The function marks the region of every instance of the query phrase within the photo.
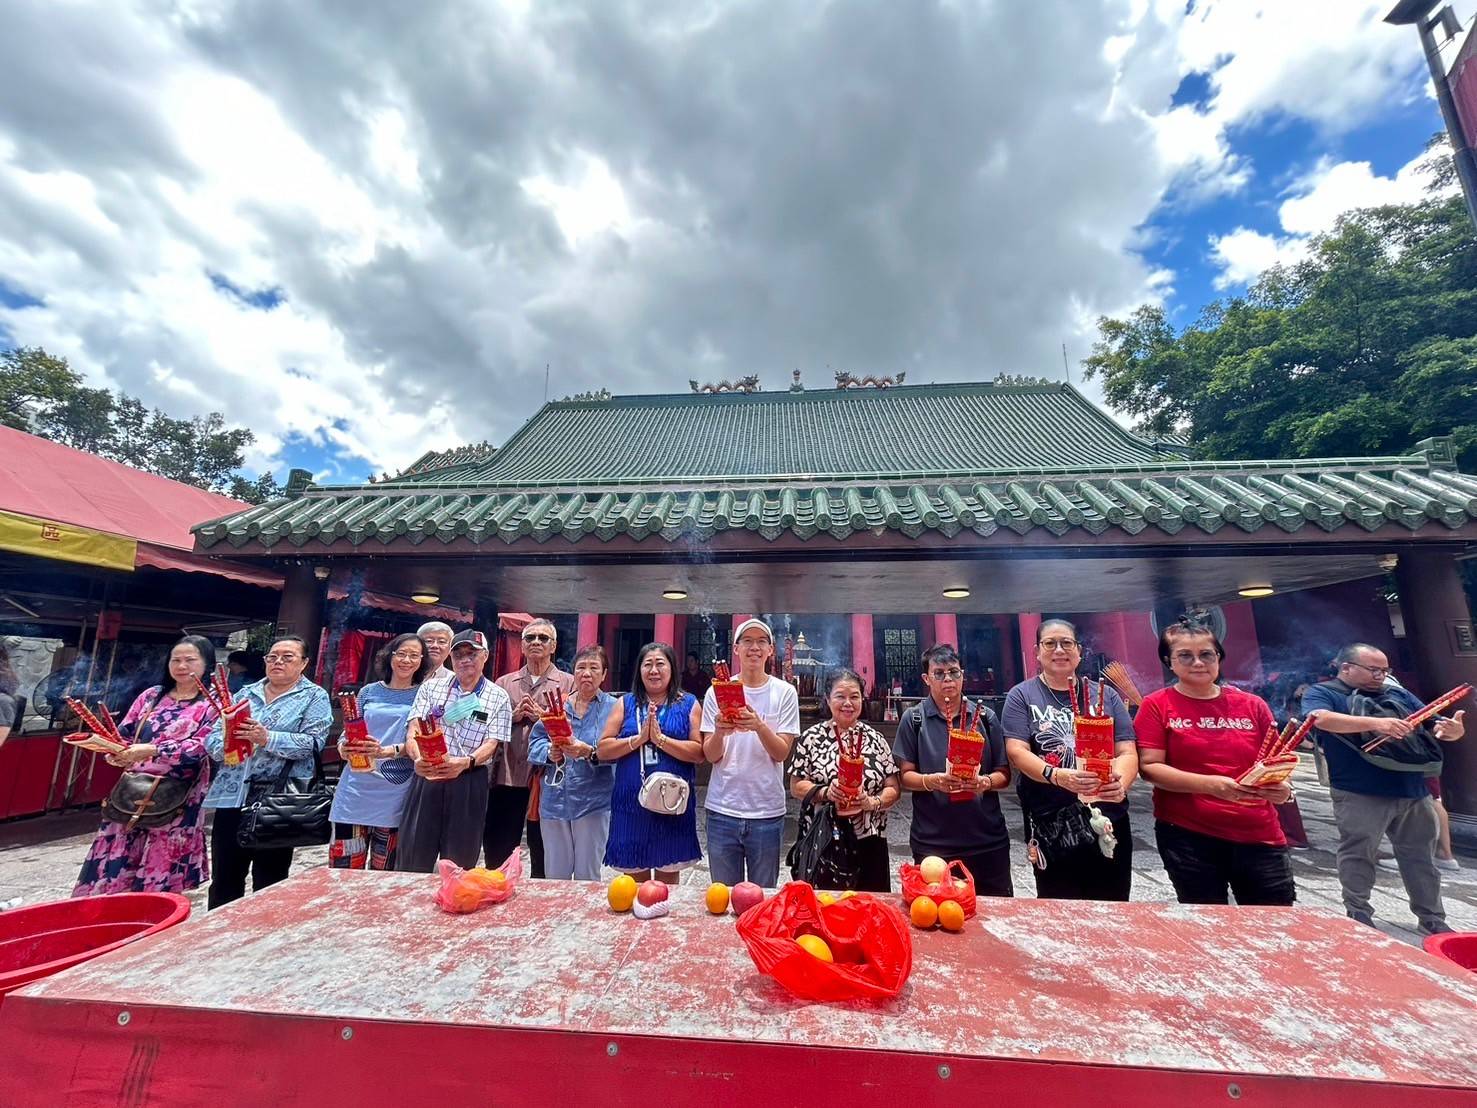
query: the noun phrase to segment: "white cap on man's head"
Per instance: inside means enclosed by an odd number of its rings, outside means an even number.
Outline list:
[[[772,644],[774,640],[773,632],[770,626],[761,619],[751,617],[738,625],[733,634],[733,639],[736,644],[742,635],[747,629],[758,628],[763,632]]]

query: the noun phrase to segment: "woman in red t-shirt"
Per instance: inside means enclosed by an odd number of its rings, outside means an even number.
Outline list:
[[[1286,841],[1273,805],[1286,802],[1291,792],[1286,784],[1249,790],[1235,781],[1251,765],[1268,728],[1276,726],[1270,708],[1258,697],[1217,683],[1224,649],[1212,631],[1201,624],[1184,620],[1166,627],[1159,641],[1159,658],[1173,670],[1177,683],[1146,696],[1134,721],[1142,776],[1153,785],[1157,844],[1180,903],[1227,904],[1229,891],[1240,905],[1291,905],[1295,891]]]

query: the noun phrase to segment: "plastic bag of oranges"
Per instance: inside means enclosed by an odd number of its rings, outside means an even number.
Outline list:
[[[912,938],[901,912],[890,903],[865,893],[822,904],[810,884],[791,881],[770,898],[744,912],[736,925],[756,968],[802,999],[821,1001],[883,999],[898,996],[912,969]]]
[[[503,865],[494,871],[479,867],[464,871],[451,861],[443,859],[436,864],[440,883],[435,899],[437,904],[444,912],[461,914],[470,913],[486,905],[505,901],[513,895],[517,882],[522,878],[522,866],[519,852],[516,848]]]

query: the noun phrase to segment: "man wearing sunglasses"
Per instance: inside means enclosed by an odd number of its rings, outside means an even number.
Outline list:
[[[1414,730],[1401,717],[1419,709],[1423,703],[1402,687],[1386,685],[1392,671],[1386,654],[1370,644],[1354,643],[1339,651],[1337,677],[1308,689],[1301,702],[1304,713],[1318,713],[1314,735],[1327,759],[1334,814],[1340,837],[1337,865],[1347,915],[1366,924],[1373,924],[1372,891],[1379,845],[1388,834],[1411,906],[1423,934],[1452,931],[1446,921],[1435,857],[1439,819],[1423,773],[1388,768],[1398,763],[1389,750],[1365,752],[1363,748],[1374,736],[1400,744]],[[1462,710],[1449,719],[1437,719],[1430,733],[1441,742],[1456,741],[1464,735]],[[1355,695],[1391,713],[1380,717],[1353,713]]]
[[[538,796],[534,790],[539,778],[528,761],[529,734],[548,706],[549,694],[557,688],[565,697],[572,697],[576,686],[573,676],[557,668],[554,661],[558,633],[550,621],[539,618],[528,623],[520,633],[524,666],[498,679],[495,683],[506,692],[513,706],[513,722],[510,740],[501,747],[494,761],[484,835],[484,851],[488,867],[499,866],[522,841],[526,822],[528,830],[531,877],[544,878],[543,844],[537,819]]]

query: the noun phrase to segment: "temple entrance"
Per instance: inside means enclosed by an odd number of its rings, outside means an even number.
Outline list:
[[[887,621],[877,620],[874,631],[874,648],[877,666],[879,694],[900,687],[904,696],[919,696],[924,692],[920,672],[920,631],[917,619],[888,617]]]

